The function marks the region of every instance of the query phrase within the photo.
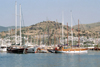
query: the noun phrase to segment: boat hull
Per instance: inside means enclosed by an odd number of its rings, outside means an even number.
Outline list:
[[[7,52],[12,53],[27,53],[27,49],[23,48],[17,48],[13,49],[7,50]]]
[[[93,50],[98,51],[99,50],[100,52],[100,48],[99,48],[96,47],[89,50]]]
[[[89,51],[85,50],[83,51],[55,51],[55,53],[87,53]]]
[[[55,53],[55,50],[49,49],[47,50],[51,53]]]
[[[41,50],[40,53],[47,53],[49,52],[45,49],[43,50]]]
[[[0,45],[0,52],[6,52],[7,50],[7,46],[5,45]]]
[[[34,48],[28,48],[27,53],[35,53],[34,50]]]
[[[0,48],[0,52],[6,52],[7,50],[7,48]]]

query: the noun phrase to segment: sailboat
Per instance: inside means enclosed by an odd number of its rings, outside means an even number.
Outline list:
[[[44,40],[42,44],[40,43],[41,41],[40,32],[39,34],[39,48],[38,49],[40,53],[48,53],[47,46],[44,44]],[[48,27],[48,46],[49,44],[49,25]],[[44,33],[43,35],[43,41],[44,39]],[[40,28],[40,25],[39,26]]]
[[[53,39],[54,45],[48,46],[47,50],[51,53],[55,53],[55,49],[56,45],[58,42],[56,41],[59,41],[55,39],[58,37],[55,36],[57,33],[55,32],[57,32],[56,28],[57,30],[57,25],[58,23],[56,19],[56,21],[54,31],[54,40]],[[57,43],[56,44],[56,42],[57,42]]]
[[[22,45],[22,41],[21,37],[22,39],[21,34],[21,4],[20,6],[20,47],[19,45],[18,47],[16,42],[15,47],[12,47],[8,49],[8,52],[15,53],[26,53],[27,52],[27,48],[23,46]],[[15,17],[15,21],[17,24],[17,16],[16,18],[17,14],[17,2],[15,2],[15,15],[16,13]],[[16,36],[15,36],[15,40],[17,43],[16,39]],[[15,32],[15,35],[17,34]],[[18,31],[14,31],[16,32]],[[16,25],[16,27],[17,27],[17,26]]]
[[[80,47],[73,47],[73,34],[72,25],[71,23],[71,27],[72,39],[72,46],[66,46],[62,45],[64,46],[59,46],[55,48],[55,53],[87,53],[87,48],[81,48],[80,45],[80,37],[78,40],[78,46]],[[78,37],[79,35],[79,19],[78,21]],[[71,22],[72,24],[72,21]],[[68,26],[67,27],[68,29]],[[68,34],[68,33],[67,32],[67,34]],[[68,38],[68,37],[67,36],[67,38]]]

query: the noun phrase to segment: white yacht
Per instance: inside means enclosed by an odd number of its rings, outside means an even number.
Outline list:
[[[0,52],[6,52],[7,50],[7,45],[4,45],[3,43],[3,39],[2,41],[1,39],[2,43],[0,46]]]
[[[27,46],[27,53],[34,53],[34,46],[30,44],[28,45]]]
[[[5,45],[0,45],[0,52],[6,52],[7,50],[7,46]]]
[[[27,48],[27,53],[34,53],[34,46],[30,43],[28,41],[25,43],[25,47]]]

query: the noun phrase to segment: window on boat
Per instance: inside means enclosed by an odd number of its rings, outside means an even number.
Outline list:
[[[64,47],[64,49],[67,49],[71,47],[69,47]]]
[[[7,48],[5,47],[0,47],[3,48]]]

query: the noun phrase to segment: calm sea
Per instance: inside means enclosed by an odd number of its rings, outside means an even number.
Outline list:
[[[0,67],[100,67],[100,51],[89,51],[88,53],[84,54],[62,54],[48,53],[35,53],[21,54],[4,53],[0,53]]]

